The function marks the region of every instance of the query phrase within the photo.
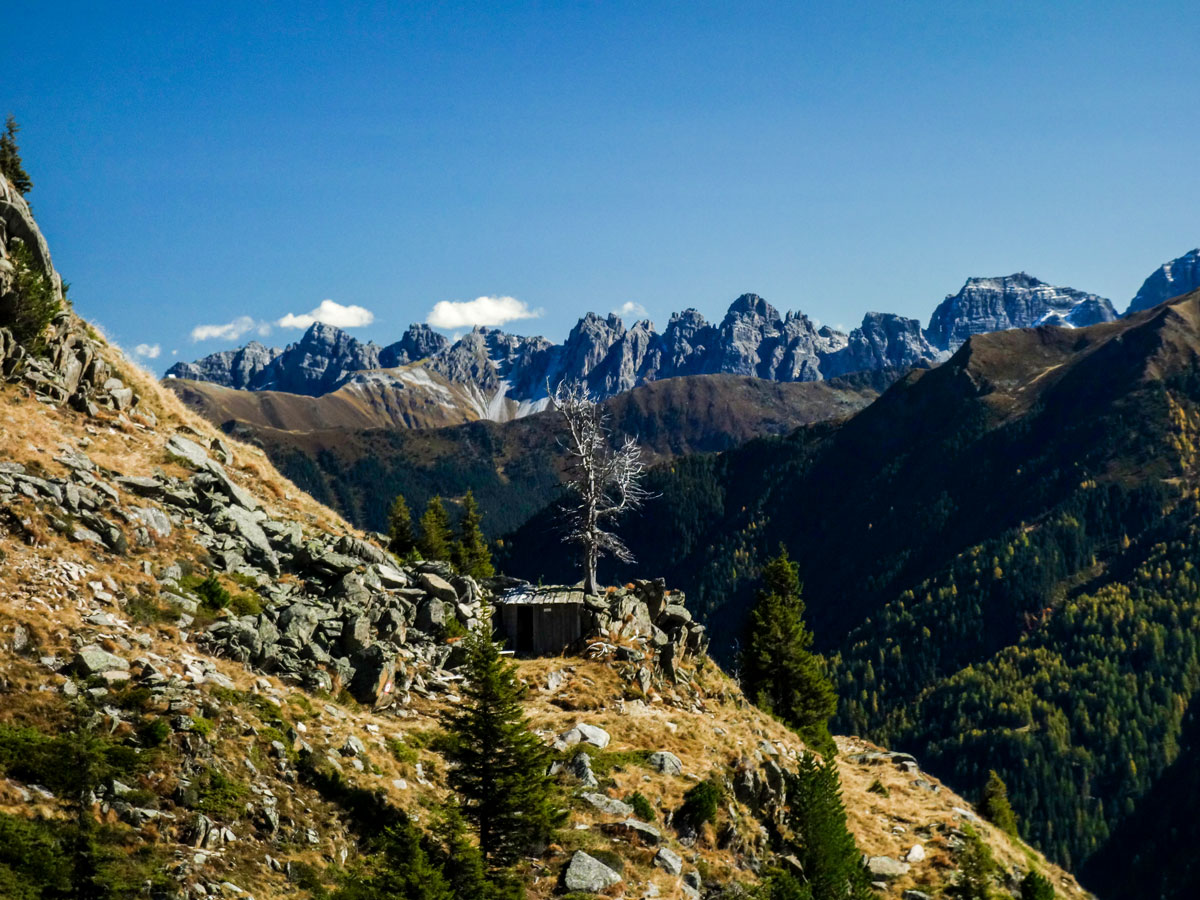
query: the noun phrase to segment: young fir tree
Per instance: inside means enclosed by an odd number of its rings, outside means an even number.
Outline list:
[[[806,752],[801,757],[796,775],[791,778],[791,808],[789,824],[801,843],[796,855],[801,863],[805,881],[813,900],[867,900],[874,896],[868,877],[861,864],[862,855],[846,825],[846,816],[841,797],[841,788],[833,755],[826,756],[823,761],[814,754]]]
[[[797,564],[789,559],[785,548],[781,546],[779,555],[769,561],[763,572],[763,585],[749,619],[741,662],[744,692],[760,706],[794,729],[814,749],[825,756],[835,755],[836,748],[828,729],[828,720],[836,710],[836,696],[819,656],[810,650],[814,637],[804,624],[804,605],[801,595]]]
[[[440,496],[435,496],[429,501],[420,521],[421,533],[416,545],[424,558],[430,560],[449,560],[451,552],[451,534],[448,516]]]
[[[416,540],[413,527],[411,513],[405,499],[402,494],[397,494],[389,511],[388,522],[388,549],[395,554],[402,557],[409,555],[416,547]]]
[[[1055,900],[1055,891],[1050,881],[1036,871],[1030,871],[1021,882],[1020,895],[1021,900]]]
[[[990,900],[994,897],[991,887],[992,875],[996,866],[991,850],[973,828],[965,825],[966,845],[960,856],[960,869],[955,883],[950,890],[950,895],[961,900]]]
[[[63,307],[51,279],[40,267],[29,247],[22,240],[16,239],[12,243],[11,261],[14,267],[15,277],[14,289],[7,302],[0,304],[0,326],[9,328],[16,339],[32,353],[39,356],[45,349],[43,334],[46,328]]]
[[[459,538],[453,548],[453,562],[460,572],[476,579],[491,578],[495,572],[490,552],[481,529],[482,517],[472,492],[468,491],[463,501],[463,515],[459,525]]]
[[[1007,794],[1007,788],[1004,782],[995,770],[991,770],[983,792],[982,809],[984,816],[1001,830],[1013,837],[1018,837],[1018,829],[1016,816],[1010,805]]]
[[[0,136],[0,173],[10,181],[18,192],[24,195],[31,191],[33,184],[30,178],[23,168],[20,152],[15,137],[21,128],[11,114],[6,119],[4,132]]]
[[[350,873],[339,890],[334,895],[334,900],[462,900],[453,891],[440,869],[429,860],[415,828],[406,821],[386,828],[374,841],[380,850],[364,868]]]
[[[452,800],[443,806],[431,829],[429,854],[431,860],[440,867],[456,900],[524,900],[524,890],[519,880],[509,877],[504,873],[488,873],[480,850],[467,834],[466,823],[457,802]]]
[[[505,662],[490,634],[490,611],[484,610],[481,626],[464,639],[466,654],[460,704],[449,709],[442,720],[447,736],[448,782],[461,798],[465,818],[475,827],[486,864],[493,870],[510,865],[525,851],[547,840],[562,816],[556,805],[556,789],[548,774],[549,752],[541,740],[530,730],[521,702],[524,691],[518,680],[515,666]]]

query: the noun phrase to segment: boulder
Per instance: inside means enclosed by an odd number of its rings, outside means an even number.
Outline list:
[[[580,751],[570,760],[565,769],[585,787],[598,787],[599,783],[592,770],[590,757],[586,752]]]
[[[663,847],[658,850],[653,860],[654,865],[662,869],[672,876],[679,876],[682,872],[682,858],[676,853],[665,847]]]
[[[127,672],[131,665],[122,658],[111,653],[96,645],[90,645],[82,648],[77,652],[73,661],[74,670],[84,676],[101,675],[113,671]]]
[[[628,837],[639,839],[642,843],[656,845],[661,841],[661,832],[653,826],[634,818],[628,818],[623,821],[605,826],[605,830],[624,834]]]
[[[634,810],[632,806],[619,800],[600,793],[586,792],[581,796],[602,814],[627,818],[633,816]]]
[[[904,857],[905,861],[909,863],[914,863],[926,860],[926,852],[923,846],[919,843],[913,845]]]
[[[580,723],[560,736],[558,742],[563,747],[569,747],[581,743],[586,743],[601,749],[606,748],[611,740],[608,733],[599,727],[585,723]]]
[[[655,770],[663,774],[676,776],[682,774],[682,762],[677,756],[669,751],[663,750],[651,754],[648,760],[649,765]]]
[[[395,657],[380,644],[374,644],[351,657],[351,662],[354,668],[354,676],[350,686],[351,694],[361,703],[373,706],[379,706],[389,699],[393,693],[396,664]]]
[[[202,470],[207,469],[211,460],[204,448],[193,441],[178,434],[173,434],[166,443],[167,452],[184,460],[194,468]]]
[[[597,894],[622,881],[621,875],[603,863],[579,849],[572,857],[563,873],[563,884],[567,891],[576,891]]]
[[[150,507],[132,507],[131,512],[139,520],[152,532],[162,539],[171,535],[172,527],[169,517],[159,509]]]
[[[458,598],[454,587],[446,580],[438,575],[431,572],[421,572],[418,577],[419,583],[427,592],[439,600],[455,603]]]
[[[866,866],[870,875],[873,880],[890,880],[904,876],[910,871],[910,865],[886,856],[875,856],[868,858]]]

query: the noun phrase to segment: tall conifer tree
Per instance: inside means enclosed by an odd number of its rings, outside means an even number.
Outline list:
[[[1004,782],[995,770],[991,770],[983,792],[982,809],[984,816],[1001,830],[1014,837],[1018,836],[1017,819],[1008,799],[1007,788]]]
[[[412,521],[411,513],[405,499],[401,493],[397,495],[389,511],[388,528],[389,543],[388,549],[399,556],[406,556],[416,548],[416,541]]]
[[[781,546],[779,554],[768,562],[763,574],[763,585],[749,620],[745,645],[741,660],[744,690],[750,698],[794,729],[814,749],[827,757],[836,754],[836,748],[828,729],[828,720],[836,710],[836,696],[818,655],[810,650],[814,637],[804,624],[804,605],[801,595],[797,564],[789,559],[785,548]]]
[[[15,137],[21,128],[11,114],[6,119],[4,132],[0,136],[0,173],[10,181],[19,193],[25,195],[31,191],[33,184],[29,176],[23,167],[19,149]]]
[[[490,634],[490,610],[483,611],[483,624],[464,639],[467,659],[463,669],[462,702],[448,710],[442,721],[448,736],[445,758],[449,764],[448,782],[461,798],[463,815],[475,827],[484,859],[493,870],[512,864],[522,853],[546,841],[562,816],[556,806],[556,790],[548,773],[549,753],[542,741],[530,730],[521,702],[524,692],[513,665],[505,662]]]
[[[836,763],[832,754],[822,760],[808,751],[801,757],[796,775],[791,778],[792,792],[789,824],[801,843],[797,853],[812,900],[867,900],[874,896],[868,877],[861,864],[862,855],[847,827]]]
[[[463,501],[463,514],[459,527],[459,538],[453,549],[453,561],[460,572],[477,579],[491,578],[495,573],[490,552],[481,528],[482,517],[472,492],[468,490]]]
[[[432,560],[449,560],[451,553],[451,534],[448,516],[440,496],[434,496],[428,503],[420,521],[421,532],[417,545],[423,557]]]

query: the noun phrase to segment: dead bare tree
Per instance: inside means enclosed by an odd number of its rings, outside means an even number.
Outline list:
[[[608,554],[625,563],[634,562],[634,557],[622,540],[611,529],[611,524],[624,512],[638,508],[650,495],[642,485],[645,469],[640,448],[634,438],[628,436],[614,449],[607,412],[591,397],[584,384],[561,382],[552,394],[552,405],[562,415],[568,434],[562,445],[569,456],[568,485],[577,498],[569,513],[570,530],[568,539],[582,547],[585,593],[598,594],[597,565],[601,554]]]

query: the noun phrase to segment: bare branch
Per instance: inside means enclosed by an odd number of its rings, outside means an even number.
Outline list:
[[[570,529],[568,539],[583,546],[585,566],[585,590],[597,592],[596,565],[600,554],[607,554],[625,563],[634,562],[633,555],[617,535],[608,529],[608,523],[624,512],[638,508],[651,496],[642,485],[645,467],[639,446],[632,437],[626,437],[619,448],[613,449],[607,411],[590,396],[584,384],[561,382],[552,392],[547,381],[547,390],[552,405],[563,417],[567,433],[561,444],[568,456],[568,486],[579,498],[568,514]]]

